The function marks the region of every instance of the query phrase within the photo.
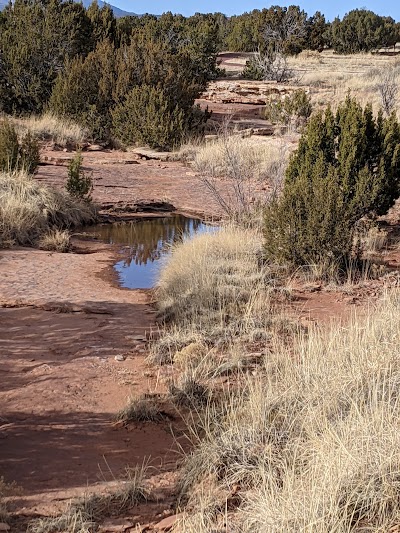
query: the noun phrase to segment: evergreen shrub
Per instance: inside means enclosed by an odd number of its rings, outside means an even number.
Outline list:
[[[68,177],[66,185],[66,190],[72,197],[83,200],[87,202],[91,202],[91,193],[93,189],[93,181],[92,176],[84,173],[82,169],[82,156],[79,151],[74,158],[70,162],[68,168]]]
[[[266,210],[264,233],[266,258],[279,263],[288,263],[296,267],[315,264],[345,268],[349,265],[355,252],[354,243],[357,222],[364,216],[384,215],[399,196],[400,186],[400,127],[395,113],[384,120],[381,111],[375,119],[370,104],[363,109],[357,101],[348,96],[334,115],[329,108],[312,116],[289,163],[282,195],[270,203]]]

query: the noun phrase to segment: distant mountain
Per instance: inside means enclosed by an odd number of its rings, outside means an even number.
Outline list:
[[[126,16],[142,16],[135,13],[125,11],[117,7],[110,4],[109,4],[116,18],[118,18]],[[0,12],[7,4],[8,6],[8,1],[6,0],[0,0]],[[82,2],[86,9],[87,8],[88,8],[92,2],[92,0],[83,0]],[[102,1],[103,0],[98,0],[98,4],[100,8],[101,7],[107,3]]]
[[[125,11],[117,7],[110,4],[108,4],[113,11],[114,14],[116,18],[118,18],[126,16],[142,16],[135,13]],[[89,7],[92,2],[92,0],[82,0],[83,5],[87,8]],[[101,0],[97,0],[97,2],[100,8],[104,6],[108,2],[104,2]],[[0,0],[0,3],[5,1],[4,0]]]

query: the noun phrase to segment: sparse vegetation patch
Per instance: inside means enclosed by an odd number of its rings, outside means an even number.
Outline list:
[[[140,502],[148,499],[149,493],[145,483],[145,478],[147,469],[145,464],[144,466],[126,470],[126,480],[120,482],[120,486],[115,491],[100,495],[94,494],[84,496],[81,500],[69,504],[65,512],[59,516],[40,519],[32,521],[28,530],[31,533],[93,533],[97,531],[102,520],[107,517],[125,513]]]
[[[38,144],[29,131],[19,139],[14,125],[9,120],[2,120],[0,123],[0,171],[6,172],[23,171],[32,175],[37,168],[40,161],[39,150]]]
[[[0,173],[0,243],[2,247],[14,244],[32,245],[52,228],[68,228],[95,221],[96,212],[94,207],[87,203],[71,198],[68,194],[40,184],[24,172]],[[64,235],[60,240],[65,242]]]
[[[188,455],[181,479],[182,495],[191,496],[188,523],[195,516],[210,528],[218,526],[218,513],[209,516],[206,504],[206,493],[195,488],[206,482],[213,490],[213,497],[207,501],[216,501],[221,489],[239,487],[240,495],[236,503],[240,512],[227,517],[240,531],[262,533],[267,529],[272,532],[317,530],[323,532],[355,532],[366,526],[374,531],[387,530],[397,524],[400,510],[397,496],[399,479],[398,440],[398,366],[397,347],[399,302],[397,293],[383,301],[378,310],[366,318],[356,318],[346,327],[336,326],[326,331],[312,329],[307,336],[298,336],[293,346],[285,347],[278,341],[255,377],[243,375],[241,390],[227,394],[223,409],[210,404],[204,414],[202,426],[197,424],[197,447]]]

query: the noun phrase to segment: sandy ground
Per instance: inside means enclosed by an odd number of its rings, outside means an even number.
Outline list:
[[[2,306],[0,310],[0,403],[1,407],[0,430],[0,471],[6,481],[15,481],[21,490],[21,495],[13,504],[20,514],[50,513],[65,505],[65,500],[84,493],[89,485],[103,486],[112,480],[120,478],[127,466],[141,465],[149,456],[157,474],[174,469],[178,458],[176,445],[167,425],[147,424],[127,429],[114,424],[115,413],[125,405],[128,396],[157,390],[156,377],[144,362],[146,337],[154,325],[154,311],[149,303],[150,295],[145,291],[131,291],[120,289],[103,273],[109,269],[113,254],[111,250],[103,249],[91,254],[59,254],[27,249],[15,249],[0,251],[0,292]],[[121,362],[114,360],[119,353],[126,359]]]

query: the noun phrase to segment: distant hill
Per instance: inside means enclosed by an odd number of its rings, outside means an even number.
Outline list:
[[[118,18],[126,16],[142,16],[140,15],[132,12],[128,12],[110,4],[109,4],[116,18]],[[0,0],[0,12],[7,4],[8,6],[8,1],[6,0]],[[83,5],[87,8],[89,7],[92,2],[92,0],[83,0]],[[101,0],[98,0],[98,4],[100,8],[101,7],[106,3]]]
[[[132,12],[128,12],[110,4],[109,4],[116,18],[124,17],[125,16],[142,16],[140,15]],[[89,7],[92,2],[92,0],[82,0],[83,5],[87,8]],[[100,8],[104,6],[107,2],[103,2],[102,0],[97,0],[97,2]],[[5,0],[0,0],[1,3]]]

